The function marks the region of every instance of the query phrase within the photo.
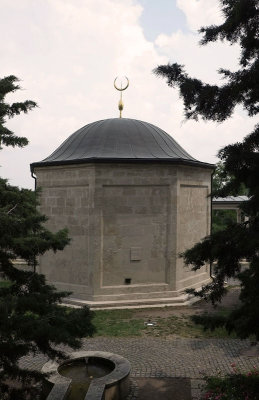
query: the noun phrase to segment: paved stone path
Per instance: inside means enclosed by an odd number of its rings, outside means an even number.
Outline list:
[[[147,338],[104,338],[96,338],[84,340],[82,350],[95,350],[113,352],[126,358],[130,361],[132,368],[131,376],[133,377],[157,377],[161,378],[172,377],[183,377],[190,378],[192,382],[192,390],[193,396],[197,395],[197,387],[203,375],[216,375],[220,370],[223,374],[232,372],[231,364],[234,362],[239,369],[246,371],[255,366],[259,367],[259,351],[254,351],[247,339],[243,341],[236,339],[171,339]],[[22,365],[27,367],[40,369],[46,360],[41,356],[27,357],[22,360]],[[136,389],[130,398],[133,399],[137,398]]]

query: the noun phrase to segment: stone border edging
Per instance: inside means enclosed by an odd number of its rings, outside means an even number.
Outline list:
[[[122,399],[126,397],[129,391],[130,382],[129,377],[131,366],[128,360],[123,357],[113,353],[98,351],[79,351],[70,354],[69,359],[70,360],[89,357],[96,358],[103,358],[112,362],[116,367],[108,374],[100,378],[94,379],[89,388],[87,394],[86,392],[85,400],[102,400],[104,394],[105,392],[105,399],[110,400],[117,398]],[[54,362],[48,362],[42,367],[42,372],[50,373],[48,380],[55,384],[48,396],[46,400],[63,400],[71,382],[69,378],[64,377],[58,373],[58,368],[61,364]]]

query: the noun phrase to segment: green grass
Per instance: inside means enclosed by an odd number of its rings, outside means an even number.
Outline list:
[[[0,281],[0,288],[6,288],[10,287],[11,283],[11,282],[7,280],[4,280]]]
[[[181,316],[183,317],[176,316],[172,316],[167,318],[160,317],[157,321],[157,325],[151,330],[149,330],[148,335],[153,336],[164,337],[173,336],[189,338],[220,338],[229,337],[229,336],[224,328],[220,328],[216,329],[212,332],[208,330],[206,332],[202,326],[194,323],[189,316]]]
[[[152,318],[152,322],[156,322],[156,325],[151,327],[145,325],[146,318],[142,316],[138,318],[136,310],[103,310],[95,311],[93,321],[96,331],[95,336],[132,337],[136,336],[163,337],[171,337],[200,338],[216,338],[235,337],[234,335],[229,336],[224,328],[219,328],[212,332],[210,331],[204,331],[202,325],[197,325],[191,320],[190,316],[177,316],[163,317],[163,310],[161,307],[161,317]]]
[[[95,315],[93,319],[93,323],[96,329],[96,333],[95,336],[114,336],[116,337],[139,336],[141,335],[144,324],[143,320],[137,319],[133,319],[133,310],[98,310],[100,311],[95,311]]]

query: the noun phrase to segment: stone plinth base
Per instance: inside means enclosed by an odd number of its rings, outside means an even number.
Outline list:
[[[166,298],[156,298],[129,300],[123,299],[125,300],[103,301],[87,301],[79,299],[73,298],[67,298],[63,300],[63,304],[68,306],[77,307],[87,306],[91,309],[114,309],[145,308],[173,306],[177,307],[189,305],[199,300],[199,298],[185,294],[176,297]]]

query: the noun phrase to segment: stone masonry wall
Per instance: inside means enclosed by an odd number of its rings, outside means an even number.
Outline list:
[[[184,266],[178,253],[189,247],[208,233],[210,228],[210,200],[206,197],[210,190],[210,170],[193,167],[159,164],[109,164],[97,163],[76,165],[38,168],[35,170],[38,186],[42,186],[41,203],[41,211],[49,217],[48,228],[54,231],[67,227],[72,240],[65,250],[54,255],[51,251],[40,259],[40,270],[60,289],[74,291],[73,297],[91,300],[128,299],[155,297],[168,297],[177,295],[185,287],[198,286],[209,278],[206,268],[196,273]]]
[[[89,234],[90,224],[90,217],[92,204],[91,199],[93,195],[91,191],[92,184],[94,177],[94,169],[90,166],[85,166],[82,168],[76,168],[70,167],[39,168],[35,171],[37,176],[37,186],[41,188],[40,209],[42,213],[48,216],[47,226],[51,231],[55,231],[65,228],[69,228],[69,237],[71,237],[71,242],[63,251],[59,251],[55,254],[50,251],[40,258],[40,271],[45,274],[48,280],[53,283],[60,289],[70,290],[74,292],[79,296],[84,296],[92,293],[92,284],[93,276],[91,268],[89,246],[90,248],[90,238]]]

